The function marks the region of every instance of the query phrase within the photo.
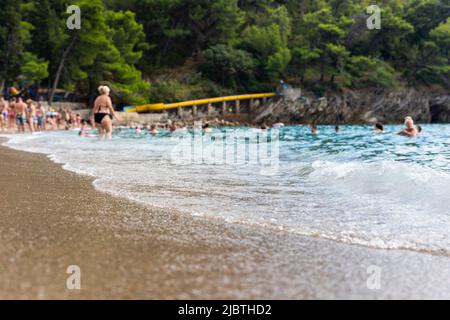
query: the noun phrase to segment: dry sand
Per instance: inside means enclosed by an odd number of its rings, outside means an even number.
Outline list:
[[[92,180],[66,171],[43,156],[0,147],[0,298],[5,299],[261,299],[365,298],[450,298],[450,258],[412,252],[377,250],[245,226],[183,215],[173,212],[148,208],[96,191],[92,185]],[[66,286],[67,269],[71,264],[81,267],[81,290],[68,290]],[[373,265],[381,267],[380,290],[370,290],[367,286],[368,268]]]

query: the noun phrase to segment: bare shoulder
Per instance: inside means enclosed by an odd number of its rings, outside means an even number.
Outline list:
[[[102,98],[103,97],[99,96],[95,99],[94,104],[96,106],[100,103],[102,102]]]

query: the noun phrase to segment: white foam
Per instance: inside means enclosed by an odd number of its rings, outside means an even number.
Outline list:
[[[405,157],[410,160],[420,159],[421,155],[416,155],[417,146],[400,146],[397,140],[390,146],[369,144],[361,149],[360,134],[353,140],[343,134],[337,139],[348,139],[343,142],[339,140],[328,141],[333,152],[326,153],[320,138],[308,136],[301,141],[292,128],[287,141],[282,142],[280,170],[273,176],[258,175],[254,164],[236,167],[212,164],[176,164],[169,160],[174,142],[170,137],[156,137],[148,136],[115,138],[111,143],[100,143],[94,138],[79,138],[75,132],[56,132],[33,136],[29,135],[8,136],[9,140],[6,145],[16,149],[47,154],[53,162],[63,164],[65,169],[96,178],[94,184],[97,189],[149,205],[162,208],[173,208],[184,213],[236,223],[248,224],[271,229],[383,249],[406,249],[450,255],[450,213],[448,208],[450,181],[449,171],[437,169],[436,165],[445,168],[449,163],[448,153],[430,143],[421,146],[423,152],[428,152],[427,160],[430,166],[416,164],[394,160],[394,153],[400,161]],[[381,148],[388,160],[366,157],[366,153],[372,151],[378,155]],[[355,158],[348,161],[334,160]]]

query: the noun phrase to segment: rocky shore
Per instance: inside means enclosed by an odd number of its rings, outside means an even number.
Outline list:
[[[284,98],[275,99],[265,108],[260,109],[255,118],[255,122],[260,124],[265,123],[269,124],[276,122],[292,123],[343,124],[365,124],[379,121],[385,123],[401,123],[407,114],[422,123],[450,123],[450,93],[446,91],[418,91],[414,89],[396,90],[381,90],[373,89],[353,91],[347,90],[341,93],[318,98],[308,93],[302,94],[301,89],[287,89]]]
[[[194,118],[188,107],[180,116],[176,111],[159,113],[140,114],[123,112],[119,113],[122,120],[118,125],[129,126],[134,126],[156,124],[163,126],[170,121],[176,121],[181,126],[191,126],[195,120],[203,120],[213,126],[239,126],[270,125],[276,122],[282,122],[286,124],[368,124],[378,122],[389,124],[402,123],[405,116],[412,116],[418,123],[450,123],[450,90],[427,90],[405,89],[388,90],[383,89],[346,90],[339,94],[333,93],[319,98],[312,93],[295,88],[286,90],[284,97],[279,97],[269,101],[267,105],[260,105],[250,114],[245,111],[240,114],[228,113],[224,116],[217,110],[208,116],[205,112],[198,111],[198,115]],[[91,111],[89,108],[76,111],[88,120]]]

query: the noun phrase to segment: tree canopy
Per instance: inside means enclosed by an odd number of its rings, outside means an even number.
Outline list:
[[[162,99],[169,101],[185,98],[201,98],[206,95],[268,90],[281,78],[302,86],[316,90],[336,90],[348,88],[410,86],[445,87],[450,86],[450,0],[396,0],[380,1],[356,0],[75,0],[0,0],[0,90],[10,85],[49,88],[48,100],[53,101],[56,89],[61,88],[74,92],[91,102],[99,84],[109,84],[113,90],[115,102],[123,105],[140,103]],[[372,30],[367,27],[368,7],[374,3],[381,9],[381,28]],[[81,28],[68,28],[67,19],[74,13],[66,11],[71,4],[80,7]]]

